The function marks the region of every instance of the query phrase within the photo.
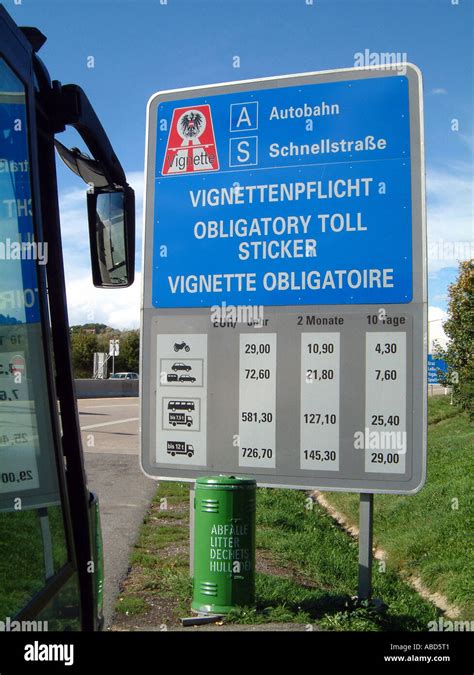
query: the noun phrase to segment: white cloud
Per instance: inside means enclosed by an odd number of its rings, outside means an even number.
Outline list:
[[[74,188],[61,193],[59,197],[61,228],[65,252],[79,254],[80,258],[79,263],[90,267],[89,247],[87,217],[86,188],[84,183],[84,187]],[[136,209],[136,230],[137,240],[141,242],[144,186],[143,172],[129,172],[126,177],[135,191]]]
[[[72,189],[60,194],[60,213],[64,252],[65,272],[69,319],[71,325],[93,322],[104,323],[116,328],[137,328],[139,323],[141,275],[137,270],[134,284],[128,289],[98,289],[93,286],[91,271],[86,202],[86,186]],[[143,172],[129,172],[126,177],[135,191],[136,203],[136,270],[140,269],[144,183]]]
[[[93,287],[90,271],[85,276],[76,278],[67,282],[67,295],[70,325],[74,325],[86,323],[104,323],[112,327],[122,329],[139,328],[141,281],[141,273],[136,274],[134,283],[130,288],[116,289],[101,289]]]
[[[431,273],[446,267],[456,267],[459,261],[468,259],[474,255],[473,203],[472,167],[458,164],[441,169],[432,169],[427,172],[427,219],[428,241],[428,266]]]
[[[432,346],[435,339],[444,348],[449,340],[443,330],[443,322],[447,320],[448,314],[440,308],[435,306],[429,306],[428,311],[428,328],[429,350],[430,354],[432,351]]]
[[[432,95],[445,95],[447,94],[447,90],[443,88],[434,88],[431,92]]]

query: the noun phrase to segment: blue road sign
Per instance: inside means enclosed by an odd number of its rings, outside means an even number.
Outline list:
[[[255,85],[255,90],[160,101],[157,114],[152,295],[153,307],[206,307],[225,303],[235,305],[408,304],[412,299],[412,227],[408,77],[399,75],[294,86]]]
[[[447,371],[447,365],[446,361],[442,359],[438,359],[434,358],[432,354],[428,354],[428,367],[427,365],[428,383],[430,385],[434,385],[439,384],[439,370],[444,375]]]
[[[192,480],[212,472],[255,476],[260,485],[410,494],[422,488],[426,473],[426,244],[422,96],[421,72],[410,63],[390,68],[362,68],[292,75],[158,92],[149,100],[147,117],[146,186],[142,310],[141,467],[157,479]],[[194,410],[180,413],[180,419],[169,419],[170,404],[193,402]],[[168,451],[177,443],[194,448],[191,455]]]

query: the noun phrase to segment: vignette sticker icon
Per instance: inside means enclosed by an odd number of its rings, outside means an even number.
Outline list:
[[[162,175],[190,173],[200,171],[215,171],[219,170],[219,164],[211,113],[209,104],[191,107],[174,109],[162,170]]]

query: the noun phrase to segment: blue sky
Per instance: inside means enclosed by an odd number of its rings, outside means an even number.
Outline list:
[[[429,265],[431,318],[442,318],[446,305],[446,287],[456,274],[457,263],[443,247],[446,242],[472,242],[473,54],[473,0],[313,0],[201,0],[46,0],[4,0],[4,5],[19,25],[36,25],[49,38],[40,54],[54,79],[80,84],[88,94],[138,194],[141,207],[146,102],[158,90],[218,82],[353,66],[357,52],[395,52],[419,66],[424,75],[425,132],[428,199],[428,237],[432,244]],[[88,279],[88,253],[77,238],[78,229],[85,231],[85,201],[83,184],[64,168],[59,166],[60,186],[64,216],[66,256],[71,322],[85,320],[84,287],[90,285],[90,297],[99,298],[87,316],[124,325],[138,322],[138,312],[126,303],[138,303],[139,289],[96,295]],[[62,134],[63,143],[80,144],[74,133]],[[240,68],[233,67],[233,56],[240,56]],[[94,56],[94,68],[87,68],[87,58]],[[441,321],[433,322],[433,332],[441,327]],[[458,130],[452,131],[453,119],[457,120]]]

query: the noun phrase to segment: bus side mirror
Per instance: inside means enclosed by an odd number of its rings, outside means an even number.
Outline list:
[[[92,270],[94,286],[104,288],[121,288],[130,286],[134,280],[135,254],[135,198],[133,189],[128,186],[122,187],[108,186],[104,188],[91,187],[87,193],[87,203]]]

